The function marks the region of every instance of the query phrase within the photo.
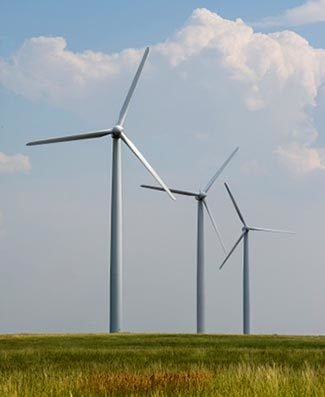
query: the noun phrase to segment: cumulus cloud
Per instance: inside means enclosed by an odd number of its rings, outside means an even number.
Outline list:
[[[229,21],[206,9],[197,9],[183,27],[172,37],[164,42],[153,45],[150,59],[145,71],[141,84],[149,99],[154,95],[172,103],[177,112],[169,108],[170,121],[181,130],[197,135],[198,132],[211,135],[216,125],[227,130],[226,140],[234,133],[239,142],[251,147],[259,143],[260,159],[254,158],[257,163],[269,154],[290,168],[304,172],[324,168],[325,163],[320,149],[314,146],[319,133],[314,125],[313,112],[320,89],[325,81],[325,50],[312,48],[307,40],[293,32],[287,31],[268,34],[257,33],[240,19]],[[88,111],[102,103],[110,107],[114,98],[111,93],[129,80],[142,54],[143,49],[130,49],[114,54],[86,51],[79,53],[69,50],[63,37],[39,37],[29,39],[8,59],[0,59],[0,83],[8,89],[34,100],[42,100],[69,109],[73,107]],[[154,115],[158,118],[162,115],[155,112],[156,102],[148,100],[145,104],[148,116]],[[203,132],[197,120],[204,117],[206,125]],[[146,86],[146,79],[151,79],[151,84]]]
[[[28,172],[31,168],[30,160],[29,160],[28,156],[23,155],[21,154],[9,155],[2,152],[0,152],[0,173],[5,173],[24,172]]]
[[[67,43],[63,37],[36,37],[27,40],[12,58],[7,62],[0,59],[0,83],[18,93],[33,99],[45,99],[54,104],[60,104],[62,100],[67,101],[95,90],[103,82],[108,82],[116,78],[124,67],[137,62],[139,58],[139,51],[130,49],[117,54],[104,54],[99,52],[87,51],[80,53],[75,53],[67,49]]]
[[[253,25],[260,27],[285,26],[296,26],[315,23],[321,22],[325,22],[325,0],[310,0],[297,7],[286,10],[283,14],[276,17],[268,17],[264,18],[259,22]]]

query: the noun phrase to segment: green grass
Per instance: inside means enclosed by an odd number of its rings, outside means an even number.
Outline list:
[[[102,335],[16,335],[0,336],[0,396],[21,396],[25,397],[52,396],[121,396],[125,395],[176,396],[270,396],[305,396],[325,397],[325,337],[238,336],[192,335],[138,335],[134,334]]]

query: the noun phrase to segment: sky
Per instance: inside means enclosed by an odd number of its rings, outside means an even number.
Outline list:
[[[325,334],[324,246],[323,241],[325,178],[325,0],[226,1],[180,0],[175,2],[134,0],[108,1],[4,1],[0,4],[0,272],[0,333],[37,332],[106,332],[108,328],[108,296],[111,154],[111,138],[27,148],[26,143],[33,140],[113,127],[129,86],[146,45],[151,47],[149,58],[130,106],[125,126],[128,135],[171,188],[196,190],[204,187],[216,170],[237,145],[241,149],[209,192],[207,200],[221,230],[226,245],[229,250],[241,233],[241,225],[223,185],[228,183],[248,223],[254,226],[293,230],[295,235],[250,233],[251,294],[251,327],[254,334]],[[123,330],[127,332],[195,332],[196,200],[180,196],[174,203],[164,194],[144,190],[138,186],[143,183],[153,184],[154,180],[127,149],[123,147],[123,255]],[[242,255],[240,246],[221,272],[217,269],[225,257],[207,217],[205,223],[206,299],[207,331],[213,333],[240,333],[242,329]]]

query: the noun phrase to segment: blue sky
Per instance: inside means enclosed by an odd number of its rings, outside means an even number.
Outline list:
[[[240,227],[222,184],[224,180],[228,181],[248,219],[259,226],[291,229],[298,232],[296,236],[255,236],[251,238],[252,264],[252,328],[255,333],[324,333],[325,325],[322,312],[325,303],[322,230],[325,220],[323,204],[325,101],[325,6],[323,0],[258,2],[254,1],[170,1],[150,1],[34,2],[2,1],[0,8],[0,177],[2,189],[0,201],[0,247],[2,253],[0,291],[0,332],[106,331],[107,327],[107,283],[109,248],[109,214],[111,141],[102,140],[36,148],[25,148],[25,142],[35,139],[110,127],[114,122],[144,47],[149,44],[152,50],[129,112],[126,126],[129,135],[171,187],[196,189],[205,185],[215,170],[236,146],[240,145],[240,152],[211,191],[210,204],[229,248],[239,234]],[[130,331],[193,331],[195,327],[195,202],[181,198],[172,204],[166,197],[140,190],[139,184],[153,181],[137,161],[124,149],[124,329]],[[222,273],[216,270],[223,257],[208,220],[206,224],[207,300],[208,329],[212,332],[241,332],[241,257],[240,249]]]

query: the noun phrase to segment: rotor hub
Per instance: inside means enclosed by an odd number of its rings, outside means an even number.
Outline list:
[[[120,138],[122,133],[124,130],[125,129],[121,126],[120,125],[116,125],[112,130],[112,134],[113,138]]]
[[[198,195],[196,197],[197,200],[200,201],[204,200],[207,196],[207,194],[201,191],[200,191]]]

